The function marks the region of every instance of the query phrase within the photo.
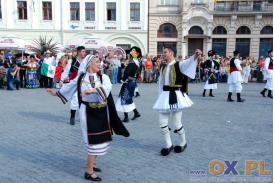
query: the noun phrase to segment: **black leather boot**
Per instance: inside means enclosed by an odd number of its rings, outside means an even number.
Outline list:
[[[202,96],[205,97],[206,89],[204,89],[203,94]]]
[[[213,92],[212,94],[212,89],[210,89],[209,95],[210,97],[214,97]]]
[[[233,102],[234,100],[232,98],[232,92],[229,92],[228,95],[227,101],[229,102]]]
[[[266,87],[264,90],[259,93],[264,97],[266,97],[265,94],[266,90],[267,91]]]
[[[239,93],[237,93],[237,102],[244,102],[246,100],[241,98],[241,94]]]
[[[134,113],[134,117],[130,120],[135,120],[137,118],[141,116],[139,112],[138,113],[137,109],[133,109],[135,110],[133,111]]]
[[[272,93],[272,91],[270,90],[268,90],[268,95],[267,96],[272,99],[273,98]]]
[[[124,117],[123,122],[129,122],[128,113],[124,112]]]

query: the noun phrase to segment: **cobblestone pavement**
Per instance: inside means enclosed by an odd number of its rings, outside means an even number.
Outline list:
[[[226,103],[227,84],[218,84],[219,90],[214,91],[215,98],[201,96],[203,87],[203,83],[189,85],[190,91],[190,97],[194,103],[192,107],[184,110],[182,119],[187,137],[188,147],[184,153],[178,154],[173,153],[166,157],[161,157],[159,151],[164,143],[160,131],[158,123],[158,113],[151,109],[156,99],[157,91],[157,84],[139,84],[139,89],[141,93],[141,97],[134,99],[142,117],[126,125],[132,135],[128,138],[114,136],[111,149],[106,155],[98,158],[97,164],[103,171],[100,175],[105,183],[130,183],[134,182],[155,183],[224,182],[271,182],[271,176],[257,176],[252,179],[248,176],[227,176],[223,175],[216,177],[209,174],[208,170],[209,162],[214,159],[232,161],[237,160],[236,170],[240,172],[245,168],[244,163],[246,159],[259,160],[265,160],[265,170],[272,170],[272,99],[261,97],[259,93],[265,84],[252,83],[243,86],[244,90],[242,97],[246,99],[245,103]],[[0,183],[34,183],[39,182],[48,183],[76,183],[87,182],[83,177],[85,170],[86,150],[83,146],[79,122],[74,126],[69,126],[69,104],[65,105],[57,98],[49,96],[44,89],[23,89],[19,91],[12,91],[0,90]],[[116,99],[121,85],[116,85],[113,89],[113,94]],[[172,134],[173,140],[176,144],[177,136]]]

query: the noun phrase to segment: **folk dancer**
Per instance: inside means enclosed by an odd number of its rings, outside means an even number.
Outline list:
[[[232,98],[232,92],[235,91],[236,91],[237,95],[237,102],[243,102],[246,100],[241,98],[242,86],[242,77],[241,73],[242,69],[241,64],[241,60],[239,60],[240,54],[240,52],[239,51],[235,51],[233,52],[234,56],[230,61],[230,73],[228,78],[229,90],[227,101],[229,102],[233,102],[234,101]]]
[[[112,84],[108,76],[100,73],[100,60],[93,55],[87,55],[86,59],[87,61],[86,72],[80,74],[76,79],[72,80],[68,84],[64,85],[60,90],[56,91],[53,89],[48,89],[49,93],[54,96],[58,96],[64,104],[73,97],[76,92],[78,93],[78,98],[80,109],[79,108],[80,118],[80,123],[84,142],[86,146],[88,155],[87,158],[87,169],[84,175],[85,180],[97,181],[101,181],[101,178],[96,175],[95,172],[101,172],[101,169],[95,167],[95,163],[97,156],[105,155],[110,147],[110,142],[112,139],[112,129],[116,134],[128,137],[129,133],[120,120],[117,114],[111,93]]]
[[[76,78],[78,74],[78,70],[81,63],[85,57],[86,53],[85,48],[84,46],[78,46],[77,49],[77,57],[72,57],[74,58],[70,59],[64,70],[64,71],[61,76],[61,79],[59,84],[62,88],[62,85],[68,83],[72,80]],[[71,114],[70,119],[70,125],[75,125],[75,117],[76,111],[78,108],[78,102],[77,93],[75,93],[71,100],[70,105],[70,110]]]
[[[213,93],[214,92],[212,91],[217,89],[217,83],[216,74],[215,72],[219,70],[219,63],[213,59],[214,55],[216,54],[214,50],[210,50],[209,52],[208,50],[208,56],[209,58],[205,61],[204,66],[205,70],[207,74],[208,78],[205,84],[203,94],[202,96],[205,97],[206,91],[206,90],[210,90],[209,95],[210,97],[214,97]]]
[[[129,50],[130,54],[130,59],[129,63],[126,67],[124,73],[123,79],[123,83],[120,91],[118,99],[116,103],[116,107],[117,111],[124,112],[124,117],[123,122],[129,122],[128,113],[132,111],[134,112],[134,117],[130,120],[134,120],[142,115],[137,111],[135,104],[133,100],[135,89],[137,86],[137,75],[139,71],[138,71],[140,67],[140,59],[142,58],[142,54],[141,49],[135,46]]]
[[[174,148],[174,152],[179,153],[183,152],[187,146],[185,131],[181,122],[182,112],[183,109],[191,106],[193,103],[187,95],[181,91],[181,89],[183,82],[183,74],[193,79],[195,78],[197,62],[198,58],[201,56],[202,52],[197,49],[194,55],[187,59],[180,62],[176,62],[175,58],[176,58],[177,51],[175,48],[167,47],[163,49],[163,57],[166,61],[167,65],[162,67],[159,78],[159,94],[158,98],[153,107],[153,108],[159,112],[159,121],[161,132],[164,137],[165,143],[165,147],[161,149],[161,156],[167,156]],[[169,116],[175,127],[176,128],[174,132],[178,134],[180,138],[180,143],[174,147],[173,147],[168,126]]]
[[[268,56],[265,60],[264,70],[264,74],[265,78],[267,81],[264,89],[261,93],[263,97],[265,97],[265,93],[268,89],[268,95],[266,95],[270,98],[273,98],[272,94],[273,86],[273,50],[269,50],[268,52]]]

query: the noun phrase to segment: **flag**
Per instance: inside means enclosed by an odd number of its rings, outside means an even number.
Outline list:
[[[46,77],[54,78],[56,67],[51,65],[45,64],[47,63],[42,63],[41,70],[41,75],[48,76]]]

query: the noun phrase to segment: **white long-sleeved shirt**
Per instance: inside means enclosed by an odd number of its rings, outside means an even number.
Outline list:
[[[72,59],[69,59],[67,64],[62,74],[61,75],[61,81],[63,81],[67,79],[69,79],[70,70],[72,65]],[[83,60],[79,60],[79,58],[76,58],[78,63],[79,61],[80,63],[79,69],[80,69],[81,63],[82,65]],[[84,71],[82,72],[85,72],[85,68]],[[78,75],[79,73],[79,72],[78,70]]]
[[[182,74],[183,74],[193,79],[195,78],[197,62],[197,58],[195,58],[195,55],[194,55],[189,58],[185,60],[179,62],[179,68]],[[168,64],[167,63],[166,71],[164,76],[165,78],[164,83],[165,81],[164,85],[170,85],[169,75],[171,67],[171,66],[175,64],[176,62],[174,59],[173,61]],[[160,74],[159,81],[159,90],[161,93],[162,89],[162,83],[163,77],[162,79],[162,74]]]
[[[101,84],[100,77],[96,74],[90,74],[87,72],[84,77],[81,86],[81,92],[92,88],[98,88],[102,87],[107,96],[110,94],[112,87],[111,81],[107,75],[103,74],[102,77],[103,82]],[[76,91],[77,93],[77,81],[79,76],[73,80],[69,83],[65,85],[63,85],[61,89],[57,92],[57,95],[61,98],[64,103],[70,100],[74,94]],[[98,93],[94,93],[87,96],[82,97],[82,100],[86,102],[101,102],[101,98],[100,98]],[[93,76],[95,85],[92,87],[91,83],[90,82],[89,76]]]

